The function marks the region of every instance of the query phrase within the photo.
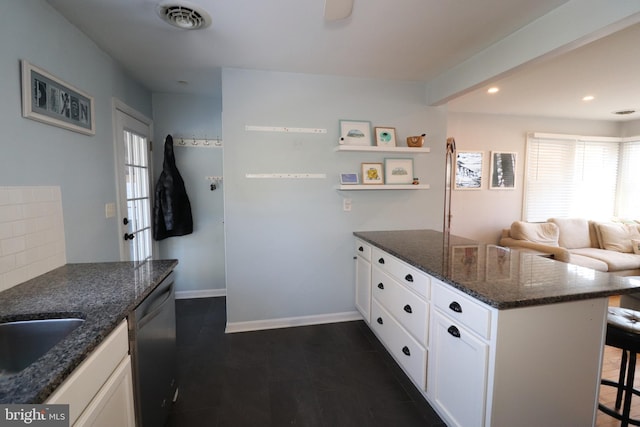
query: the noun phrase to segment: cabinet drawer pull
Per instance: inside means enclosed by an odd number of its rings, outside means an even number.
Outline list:
[[[407,274],[405,277],[405,280],[408,282],[412,282],[414,281],[412,276],[411,274]]]
[[[453,336],[457,338],[460,338],[460,332],[457,327],[456,327],[452,325],[448,328],[448,332]]]
[[[411,314],[412,313],[412,309],[410,305],[408,304],[404,306],[404,311]]]
[[[458,313],[462,313],[462,308],[460,304],[458,302],[454,301],[450,303],[449,308],[453,311]]]
[[[378,263],[381,264],[385,264],[384,258],[379,258]]]
[[[384,290],[384,285],[383,283],[379,283],[377,286],[379,289]]]
[[[406,346],[405,345],[402,349],[402,351],[406,356],[410,356],[411,354],[409,348]]]
[[[380,317],[377,318],[377,323],[381,325],[383,324],[383,319]]]
[[[359,246],[358,250],[361,252],[365,251],[364,250],[363,246]]]

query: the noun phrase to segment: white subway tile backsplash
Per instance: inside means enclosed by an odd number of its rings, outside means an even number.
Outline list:
[[[4,290],[66,264],[66,253],[64,235],[64,223],[62,213],[62,200],[60,187],[0,187],[0,291]]]

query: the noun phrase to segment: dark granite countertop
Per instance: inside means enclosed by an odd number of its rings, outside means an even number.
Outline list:
[[[430,230],[402,230],[398,231],[386,231],[354,232],[355,236],[379,248],[440,280],[497,309],[505,309],[603,297],[640,292],[640,277],[627,278],[553,260],[542,256],[478,242],[453,235],[446,239],[442,232]]]
[[[146,262],[137,267],[131,262],[68,264],[0,293],[0,322],[49,318],[81,317],[86,320],[69,335],[30,366],[18,373],[10,375],[0,375],[0,403],[42,403],[64,380],[176,266],[178,260],[159,260]]]

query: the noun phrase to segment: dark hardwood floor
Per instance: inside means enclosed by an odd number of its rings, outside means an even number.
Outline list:
[[[254,427],[303,426],[335,427],[398,426],[440,427],[445,425],[377,340],[364,322],[360,321],[231,334],[224,334],[226,318],[225,298],[205,298],[176,301],[179,377],[180,395],[172,410],[167,427],[248,426]]]

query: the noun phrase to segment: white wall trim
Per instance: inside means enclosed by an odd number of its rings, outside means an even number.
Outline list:
[[[215,297],[222,297],[226,296],[226,287],[221,289],[194,290],[176,291],[175,296],[176,299],[206,298]]]
[[[240,322],[228,322],[225,331],[227,333],[246,332],[251,331],[282,328],[341,322],[359,320],[363,319],[360,313],[356,311],[347,312],[317,315],[295,317],[252,321]]]

